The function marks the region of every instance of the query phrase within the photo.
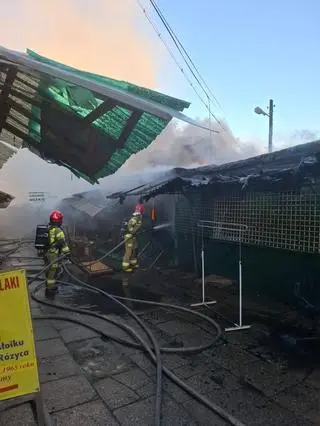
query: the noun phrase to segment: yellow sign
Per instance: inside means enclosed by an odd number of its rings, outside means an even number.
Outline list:
[[[16,270],[14,271],[0,273],[0,400],[3,400],[28,394],[34,393],[39,391],[39,384],[37,363],[30,310],[28,294],[26,274],[24,270]]]

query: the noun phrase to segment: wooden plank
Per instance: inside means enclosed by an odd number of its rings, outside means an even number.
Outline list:
[[[8,114],[10,110],[10,107],[7,101],[10,93],[11,88],[17,73],[17,68],[15,67],[10,67],[7,72],[5,81],[2,87],[2,89],[0,97],[0,132],[1,132],[5,122]]]
[[[95,120],[106,112],[111,110],[112,109],[116,106],[116,102],[112,99],[108,99],[102,103],[92,111],[85,117],[79,122],[78,129],[80,131],[84,128],[88,127],[89,125],[95,121]]]
[[[120,137],[118,138],[118,142],[119,148],[124,145],[127,139],[141,117],[143,113],[144,112],[138,111],[133,111],[128,119],[126,124],[121,133]]]
[[[42,102],[37,99],[33,99],[19,92],[13,88],[10,93],[14,96],[29,104],[35,105],[42,109],[46,103],[50,110],[52,107],[54,111],[60,111],[67,119],[68,115],[73,122],[72,131],[60,131],[51,127],[42,115],[41,121],[36,119],[28,110],[10,97],[10,103],[13,108],[28,118],[38,122],[41,126],[42,134],[55,142],[48,148],[43,146],[43,140],[39,145],[38,150],[50,152],[52,158],[65,162],[70,166],[83,172],[91,178],[109,161],[113,151],[124,146],[127,139],[143,113],[142,111],[134,110],[128,119],[126,124],[121,133],[120,137],[116,140],[108,136],[100,130],[92,127],[91,123],[105,112],[115,107],[117,103],[111,99],[106,100],[93,111],[82,119],[68,111],[59,108],[51,102],[44,101]],[[86,143],[77,143],[71,140],[77,132],[86,128],[87,126],[90,131]],[[104,152],[97,143],[97,136],[101,134],[108,148],[108,152]],[[55,153],[55,147],[60,150],[67,151],[73,151],[62,156]],[[46,127],[51,132],[46,132]],[[71,160],[74,155],[75,159]],[[88,155],[90,159],[88,162]]]
[[[4,129],[23,140],[35,146],[39,145],[37,141],[36,141],[31,137],[8,123],[5,123],[4,125]]]
[[[108,160],[109,157],[98,151],[95,156],[90,156],[90,161],[88,161],[87,155],[89,151],[69,139],[64,135],[59,136],[52,128],[46,121],[41,120],[42,126],[42,136],[48,137],[53,143],[47,144],[42,141],[39,143],[29,137],[18,129],[11,125],[6,123],[5,128],[13,134],[30,143],[40,152],[49,156],[55,160],[59,160],[84,173],[91,178],[101,169]],[[22,114],[25,114],[25,109],[14,101],[10,99],[10,103],[16,110]],[[25,124],[21,123],[19,119],[11,117],[11,119],[24,126]],[[35,119],[35,121],[39,123],[39,121]]]
[[[112,273],[113,269],[107,265],[99,261],[95,262],[96,261],[85,261],[80,263],[80,266],[84,269],[91,275],[102,274]]]
[[[85,156],[81,157],[72,156],[62,145],[57,145],[60,146],[60,151],[54,150],[50,146],[40,143],[39,143],[15,127],[8,123],[5,123],[4,128],[16,136],[29,143],[39,151],[43,155],[56,161],[63,162],[70,165],[70,166],[80,170],[87,174],[90,178],[91,177],[87,169],[85,161]],[[75,165],[75,161],[79,161],[77,165]]]

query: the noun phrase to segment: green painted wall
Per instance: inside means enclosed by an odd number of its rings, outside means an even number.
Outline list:
[[[296,282],[300,282],[300,294],[313,304],[320,308],[320,254],[306,253],[254,245],[242,245],[243,280],[244,292],[251,292],[268,295],[275,298],[289,301],[293,298]],[[200,231],[196,224],[200,220],[214,220],[214,204],[215,196],[198,189],[196,189],[188,194],[188,199],[183,196],[177,197],[175,217],[176,261],[178,267],[184,270],[196,272],[201,276],[201,242]],[[238,271],[239,249],[238,243],[214,240],[204,237],[206,275],[214,274],[228,277],[238,282]],[[317,204],[308,210],[302,202],[302,207],[296,206],[301,210],[300,215],[305,211],[309,215],[301,222],[305,230],[310,215],[310,229],[313,229],[315,241],[317,240],[318,215],[320,219],[320,209]],[[264,231],[275,226],[261,216]],[[242,220],[237,217],[224,218],[219,219],[236,223]],[[292,205],[288,211],[291,215],[295,215]],[[302,232],[300,239],[307,238]],[[263,202],[259,201],[262,209],[264,208]],[[254,206],[255,214],[259,213]],[[299,228],[300,222],[295,224]],[[280,234],[284,229],[279,229]],[[284,234],[280,235],[284,238]]]
[[[320,306],[320,255],[300,254],[288,251],[250,246],[242,246],[242,266],[244,293],[251,292],[266,294],[277,299],[290,301],[293,296],[295,283],[300,282],[300,294],[313,304]],[[214,274],[228,277],[238,282],[239,245],[211,240],[206,240],[204,245],[205,251],[205,259],[206,275]],[[191,235],[177,234],[177,257],[179,268],[190,272],[195,270]],[[201,275],[201,246],[197,241],[196,252],[198,275]]]

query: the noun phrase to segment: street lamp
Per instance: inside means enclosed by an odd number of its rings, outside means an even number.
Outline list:
[[[267,113],[259,107],[256,107],[254,110],[255,113],[259,115],[263,115],[269,117],[269,133],[268,148],[268,152],[270,153],[272,152],[273,144],[273,116],[274,104],[272,99],[270,99],[269,104],[269,113]]]

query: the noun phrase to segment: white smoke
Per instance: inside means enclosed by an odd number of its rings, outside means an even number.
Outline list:
[[[241,141],[239,138],[235,138],[230,129],[226,123],[222,123],[223,129],[217,124],[211,128],[220,133],[216,133],[189,125],[179,127],[175,122],[171,122],[161,135],[146,149],[131,157],[123,167],[133,170],[141,169],[147,166],[149,167],[162,166],[186,167],[209,164],[221,164],[246,158],[262,153],[263,149],[262,145],[258,143]],[[203,124],[209,127],[209,120],[202,120]]]

